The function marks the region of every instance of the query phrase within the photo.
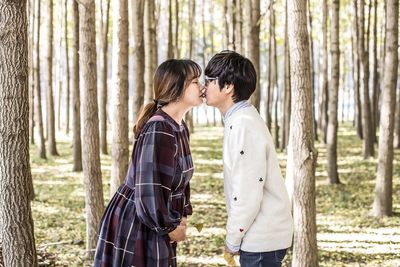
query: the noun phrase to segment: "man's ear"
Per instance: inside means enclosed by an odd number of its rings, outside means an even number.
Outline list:
[[[234,92],[234,85],[232,84],[228,85],[225,85],[224,90],[227,95],[235,93]]]

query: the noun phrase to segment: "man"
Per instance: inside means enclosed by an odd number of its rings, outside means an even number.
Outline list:
[[[226,230],[225,251],[233,255],[240,254],[240,263],[242,267],[280,266],[288,247],[292,245],[293,223],[288,196],[281,173],[277,156],[271,136],[263,120],[257,110],[248,101],[256,87],[257,75],[254,67],[250,60],[233,51],[223,51],[212,58],[205,69],[206,81],[206,100],[208,105],[218,108],[223,116],[225,126],[224,131],[223,159],[224,171],[224,186],[225,198],[228,216]]]

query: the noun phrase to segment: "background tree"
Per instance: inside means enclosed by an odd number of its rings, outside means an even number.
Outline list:
[[[136,1],[132,1],[132,20],[133,42],[133,84],[134,88],[133,93],[133,122],[135,122],[140,109],[143,104],[144,100],[145,84],[144,80],[145,64],[143,55],[145,54],[144,47],[143,15],[144,11],[144,0],[138,0]]]
[[[47,33],[46,39],[47,47],[46,61],[47,65],[47,82],[46,86],[47,92],[46,96],[47,98],[47,128],[48,150],[49,154],[55,156],[59,155],[56,147],[55,124],[54,96],[53,95],[53,0],[48,0],[47,5]]]
[[[101,217],[103,213],[104,207],[103,193],[101,176],[99,144],[99,126],[97,99],[97,80],[96,59],[95,26],[95,5],[94,0],[79,0],[79,45],[80,77],[82,89],[81,105],[82,107],[82,120],[83,124],[82,131],[82,141],[83,166],[85,190],[85,200],[86,218],[87,250],[90,257],[97,241],[97,234]]]
[[[100,53],[100,89],[99,87],[100,96],[99,100],[100,106],[100,138],[101,152],[104,154],[108,154],[107,141],[107,118],[108,80],[108,40],[109,22],[109,18],[110,0],[101,0],[100,3]]]
[[[79,66],[79,15],[78,4],[76,0],[72,0],[72,24],[73,22],[72,41],[72,79],[73,101],[73,171],[82,171],[82,156],[81,133],[80,98]]]
[[[386,19],[387,17],[386,30],[385,67],[384,72],[382,99],[382,107],[380,123],[380,131],[378,159],[378,170],[376,178],[375,197],[372,210],[372,215],[380,217],[392,215],[393,175],[393,132],[396,97],[396,91],[398,67],[398,31],[399,9],[399,2],[396,0],[387,0]]]
[[[153,75],[156,69],[157,65],[157,51],[156,28],[155,9],[155,5],[154,1],[145,1],[144,16],[144,25],[145,29],[144,33],[145,45],[145,104],[153,100]]]
[[[339,28],[339,8],[340,4],[339,0],[331,0],[331,9],[332,13],[331,26],[331,65],[331,76],[329,86],[329,104],[328,109],[329,113],[327,131],[327,148],[328,164],[327,168],[328,172],[329,183],[334,184],[340,183],[337,164],[337,148],[338,108],[338,97],[340,73],[340,69]]]
[[[33,223],[30,202],[33,195],[32,186],[32,180],[30,168],[29,143],[29,108],[28,65],[27,16],[26,1],[8,1],[0,0],[0,63],[0,89],[0,145],[0,232],[3,257],[5,266],[14,266],[18,267],[29,266],[37,266],[37,259],[35,245]]]
[[[123,182],[127,172],[129,160],[128,116],[128,45],[129,47],[128,40],[128,5],[127,0],[113,0],[113,16],[114,20],[113,27],[113,71],[112,75],[113,81],[113,92],[112,97],[113,101],[112,126],[112,166],[110,186],[110,196],[114,195],[118,188]]]
[[[327,108],[329,99],[328,92],[328,40],[328,27],[327,23],[328,19],[328,0],[324,0],[321,2],[322,6],[322,15],[323,13],[322,20],[322,57],[320,69],[320,87],[319,120],[319,125],[321,140],[324,143],[326,143],[326,136],[328,117]]]
[[[260,1],[258,0],[243,1],[244,11],[247,16],[245,16],[244,24],[245,30],[244,39],[246,40],[245,49],[245,54],[252,62],[256,70],[257,76],[257,82],[255,91],[252,96],[251,99],[252,104],[259,110],[260,106],[260,88],[259,84],[260,74],[260,54],[259,56],[260,48],[260,42],[259,38],[260,28]]]
[[[69,133],[70,129],[70,73],[69,60],[68,29],[68,1],[70,0],[65,0],[64,11],[64,28],[65,60],[66,76],[65,80],[66,86],[66,116],[66,126],[65,130],[67,134]]]
[[[374,155],[374,142],[372,136],[371,112],[369,94],[368,77],[369,79],[369,70],[368,63],[369,65],[368,54],[368,46],[365,45],[365,35],[364,4],[364,0],[358,0],[358,19],[359,35],[358,50],[360,62],[360,73],[361,77],[360,78],[362,93],[362,114],[363,136],[363,154],[364,158],[373,157]]]
[[[35,1],[36,8],[35,17],[36,30],[35,34],[34,47],[35,52],[33,66],[34,64],[34,75],[35,93],[34,98],[36,99],[35,104],[35,120],[38,138],[38,144],[37,142],[39,157],[46,160],[46,150],[45,143],[43,122],[42,107],[41,93],[40,62],[40,28],[41,6],[40,1]]]
[[[291,77],[291,85],[293,97],[297,101],[292,101],[292,109],[290,133],[290,142],[293,152],[293,180],[294,184],[293,193],[293,215],[295,223],[294,228],[293,255],[292,266],[304,266],[311,267],[318,266],[317,250],[316,229],[315,178],[315,171],[317,154],[314,148],[314,142],[312,101],[309,47],[309,39],[307,29],[307,23],[306,2],[298,0],[288,0],[288,6],[289,28],[289,37]]]

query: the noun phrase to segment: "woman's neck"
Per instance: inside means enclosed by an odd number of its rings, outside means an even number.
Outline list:
[[[161,109],[177,122],[180,126],[182,123],[183,118],[188,110],[178,103],[176,102],[172,102],[174,103],[170,103],[162,107]]]

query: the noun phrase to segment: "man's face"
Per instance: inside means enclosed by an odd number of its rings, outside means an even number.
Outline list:
[[[226,94],[223,89],[221,90],[218,84],[218,78],[216,78],[206,77],[205,87],[206,89],[206,104],[210,106],[216,107],[218,108],[224,105],[224,104],[230,96],[230,95]]]

